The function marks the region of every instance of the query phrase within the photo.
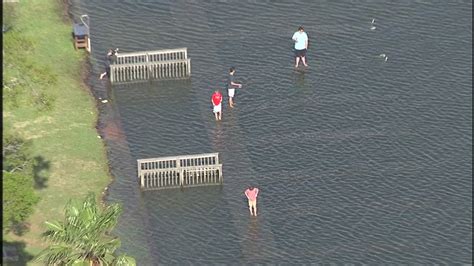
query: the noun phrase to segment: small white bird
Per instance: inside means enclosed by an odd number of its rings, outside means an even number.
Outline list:
[[[378,56],[380,57],[386,57],[386,54],[383,53]]]
[[[376,28],[377,27],[373,26],[369,29],[371,30],[375,30]]]
[[[107,101],[109,100],[103,100],[100,102],[105,103],[109,102]]]
[[[102,136],[98,135],[97,138],[101,139],[101,137]]]
[[[373,24],[375,21],[374,17],[371,22]]]
[[[385,59],[386,62],[388,60],[388,56],[386,56]]]

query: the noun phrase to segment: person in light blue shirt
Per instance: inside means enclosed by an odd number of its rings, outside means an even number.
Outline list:
[[[293,34],[292,38],[295,43],[294,50],[295,48],[295,68],[297,68],[299,64],[300,58],[305,67],[309,66],[307,65],[305,57],[308,45],[308,37],[306,33],[305,34],[304,29],[301,25],[298,29],[298,31]]]

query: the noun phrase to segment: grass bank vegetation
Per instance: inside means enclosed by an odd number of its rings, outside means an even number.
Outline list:
[[[14,3],[4,3],[3,59],[3,223],[3,245],[12,246],[19,254],[19,261],[29,261],[48,245],[40,235],[46,230],[45,222],[57,220],[64,216],[64,208],[69,199],[82,199],[90,192],[100,195],[106,185],[110,182],[104,146],[96,131],[97,112],[95,100],[83,83],[81,78],[87,56],[86,50],[74,51],[71,34],[72,24],[64,14],[64,3],[59,0],[33,0]]]

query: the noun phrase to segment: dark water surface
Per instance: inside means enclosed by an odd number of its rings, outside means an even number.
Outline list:
[[[107,144],[111,170],[115,178],[109,189],[108,202],[122,202],[125,210],[115,232],[122,240],[122,251],[135,257],[139,265],[174,264],[227,264],[378,263],[416,264],[471,263],[472,255],[472,1],[353,1],[342,3],[302,1],[113,1],[71,0],[71,11],[76,17],[87,13],[91,19],[92,50],[90,83],[96,97],[110,99],[106,105],[99,102],[102,113],[99,129]],[[102,70],[106,48],[118,47],[124,52],[186,47],[192,60],[192,76],[191,80],[112,86],[96,79]],[[224,166],[224,186],[178,190],[139,192],[136,174],[136,160],[142,158],[202,153],[219,152]],[[223,121],[216,124],[210,106],[210,95],[216,87],[223,89],[229,66],[237,67],[236,77],[245,86],[236,93],[236,108],[231,110],[224,100]],[[309,69],[300,72],[293,69],[291,36],[299,25],[304,25],[311,41],[308,53]],[[249,217],[243,190],[250,183],[261,188],[258,219]],[[376,30],[369,30],[374,17]],[[378,55],[382,53],[388,55],[388,62]]]

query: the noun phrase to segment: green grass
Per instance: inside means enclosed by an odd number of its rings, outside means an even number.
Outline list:
[[[25,252],[35,255],[48,245],[39,236],[45,229],[44,224],[46,220],[60,219],[64,216],[63,209],[67,201],[72,198],[84,198],[88,191],[94,191],[98,197],[110,181],[104,145],[101,139],[97,138],[95,126],[97,119],[97,111],[94,99],[81,80],[81,72],[88,53],[84,50],[74,51],[71,34],[72,22],[64,22],[62,16],[62,0],[29,0],[16,3],[14,26],[3,38],[8,38],[8,34],[15,34],[28,41],[30,46],[26,50],[21,47],[4,50],[4,54],[18,56],[25,59],[13,67],[4,67],[4,78],[29,79],[23,75],[36,75],[35,72],[28,72],[22,65],[25,60],[56,78],[56,82],[42,84],[44,92],[54,98],[53,109],[40,111],[30,100],[31,97],[27,89],[20,98],[18,108],[3,109],[4,126],[7,125],[21,137],[33,141],[33,156],[40,156],[51,165],[46,171],[47,178],[46,187],[36,191],[41,198],[34,213],[28,220],[30,230],[22,236],[10,234],[3,236],[5,240],[26,242]],[[39,82],[44,77],[39,76]]]

